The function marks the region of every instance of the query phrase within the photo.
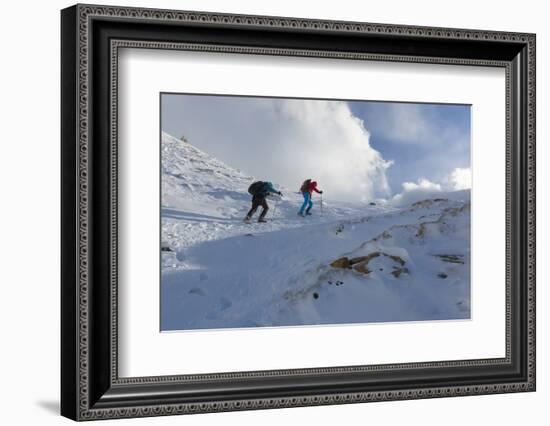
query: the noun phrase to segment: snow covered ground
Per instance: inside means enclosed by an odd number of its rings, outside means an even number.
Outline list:
[[[321,211],[319,196],[314,197],[314,215],[303,219],[296,214],[303,198],[296,188],[280,188],[284,196],[269,199],[268,224],[244,224],[243,218],[250,207],[249,184],[258,179],[266,180],[270,177],[251,177],[222,163],[189,144],[164,133],[162,137],[162,229],[161,330],[178,330],[272,326],[286,326],[424,320],[463,319],[470,317],[470,191],[446,192],[398,208],[390,202],[350,204],[325,200]]]

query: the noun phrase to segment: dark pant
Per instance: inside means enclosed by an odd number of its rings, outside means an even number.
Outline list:
[[[263,209],[260,215],[259,219],[263,219],[265,216],[269,208],[265,197],[263,196],[254,196],[252,200],[252,206],[247,215],[247,218],[251,218],[255,213],[257,209],[261,206]]]

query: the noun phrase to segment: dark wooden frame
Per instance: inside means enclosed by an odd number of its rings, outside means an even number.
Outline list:
[[[527,34],[253,16],[79,5],[61,11],[62,86],[61,151],[62,230],[61,339],[61,414],[72,419],[82,420],[343,403],[526,391],[535,391],[535,35]],[[319,369],[263,371],[206,375],[118,378],[117,351],[117,171],[116,128],[117,52],[119,47],[208,50],[263,54],[327,57],[354,60],[379,60],[493,66],[506,68],[507,150],[506,269],[507,337],[505,358],[370,366],[329,366]]]

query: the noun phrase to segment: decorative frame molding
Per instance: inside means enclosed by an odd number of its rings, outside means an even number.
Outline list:
[[[83,5],[77,5],[62,11],[62,224],[62,414],[76,420],[150,416],[205,412],[455,396],[535,390],[535,35],[518,33],[254,16]],[[124,47],[187,50],[280,56],[304,56],[339,59],[431,63],[503,67],[506,71],[506,358],[441,362],[266,371],[201,375],[118,378],[117,275],[117,212],[118,192],[117,177],[118,49]],[[153,31],[169,26],[183,28],[223,28],[230,32],[271,31],[297,38],[311,32],[329,37],[345,34],[354,37],[371,37],[379,42],[368,52],[355,50],[224,44],[170,39],[161,33],[159,41],[116,37],[130,21]],[[507,368],[511,379],[494,381],[481,380],[465,385],[441,384],[423,387],[402,385],[388,389],[378,389],[371,383],[363,388],[356,383],[364,375],[385,372],[398,375],[408,371],[429,371],[435,377],[453,369],[465,370],[489,366]],[[324,392],[321,385],[313,392],[283,391],[275,384],[269,397],[254,397],[253,387],[263,380],[314,378],[324,382],[350,375],[349,391]],[[206,398],[183,395],[179,399],[165,397],[162,388],[187,385],[206,386],[213,396]],[[460,46],[480,47],[468,57],[435,55],[436,43]],[[419,55],[407,55],[397,52],[383,53],[384,40],[399,41],[409,46],[425,43]],[[249,380],[255,385],[239,394],[223,396],[223,384],[235,379]],[[98,266],[96,251],[100,244],[108,253],[108,265]],[[108,171],[106,182],[91,166],[91,156],[95,167],[102,158],[102,171]],[[97,192],[99,187],[110,189],[105,199]],[[108,125],[99,123],[99,116],[108,118]],[[107,284],[98,284],[98,276],[108,279]],[[108,229],[108,237],[97,233],[99,229]],[[520,257],[518,266],[512,262],[512,256]],[[98,310],[97,303],[108,309]],[[101,36],[104,30],[110,37]]]

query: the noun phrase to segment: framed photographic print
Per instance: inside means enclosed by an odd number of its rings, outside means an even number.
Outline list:
[[[535,391],[535,37],[531,34],[86,5],[78,5],[62,10],[62,304],[61,414],[75,420],[86,420],[529,391]]]

